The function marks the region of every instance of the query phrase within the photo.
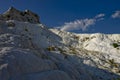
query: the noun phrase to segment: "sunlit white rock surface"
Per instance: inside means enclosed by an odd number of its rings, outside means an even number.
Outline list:
[[[0,22],[0,80],[119,80],[120,78],[120,34],[103,34],[99,33],[91,34],[78,34],[62,31],[55,29],[47,29],[43,24],[39,23],[33,23],[16,20],[5,20],[1,21]]]

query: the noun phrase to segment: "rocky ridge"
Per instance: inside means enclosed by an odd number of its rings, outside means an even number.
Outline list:
[[[31,11],[30,10],[20,11],[14,8],[15,7],[10,7],[7,11],[0,15],[0,20],[5,20],[3,21],[10,20],[15,20],[25,22],[36,23],[40,23],[39,18],[39,16]]]
[[[35,21],[31,22],[22,20],[18,20],[21,19],[21,15],[20,17],[12,19],[5,19],[0,21],[0,80],[57,80],[109,80],[119,80],[120,78],[120,34],[103,34],[99,33],[93,34],[78,34],[62,31],[55,29],[49,29],[47,28],[42,24]],[[18,14],[15,15],[19,15],[19,12]],[[27,19],[26,16],[25,19]]]

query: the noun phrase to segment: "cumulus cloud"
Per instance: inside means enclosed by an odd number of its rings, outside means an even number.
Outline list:
[[[104,14],[99,14],[97,15],[93,18],[88,19],[88,18],[74,21],[72,22],[65,23],[61,28],[62,31],[67,31],[80,30],[84,31],[89,27],[95,24],[96,22],[97,21],[105,19],[103,17],[106,15]]]
[[[112,18],[120,18],[120,11],[116,11],[113,15],[112,13]]]
[[[62,29],[60,30],[67,31],[75,30],[82,29],[84,32],[88,26],[95,24],[95,19],[85,19],[83,20],[77,20],[73,22],[65,23],[66,24],[62,26],[64,27],[60,28]]]

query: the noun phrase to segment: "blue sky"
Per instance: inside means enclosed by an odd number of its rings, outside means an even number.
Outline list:
[[[63,30],[79,33],[98,33],[96,32],[105,33],[120,33],[120,0],[1,0],[0,5],[0,13],[2,13],[7,10],[10,6],[12,6],[20,10],[23,10],[28,9],[36,13],[40,16],[40,19],[41,23],[42,23],[49,27],[56,27]],[[97,19],[96,16],[99,16]]]

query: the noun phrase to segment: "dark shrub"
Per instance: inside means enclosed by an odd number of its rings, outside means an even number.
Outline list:
[[[113,43],[113,47],[116,48],[120,46],[116,43]]]

